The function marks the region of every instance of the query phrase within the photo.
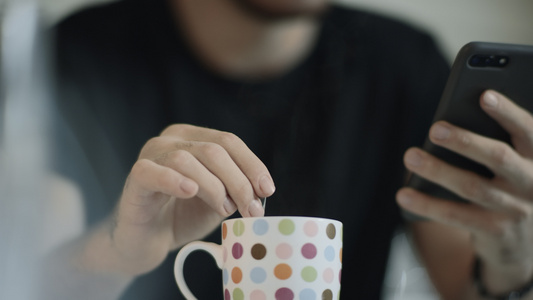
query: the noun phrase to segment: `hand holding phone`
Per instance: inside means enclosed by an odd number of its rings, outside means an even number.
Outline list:
[[[482,110],[479,103],[482,93],[489,89],[493,89],[507,96],[519,106],[528,111],[533,113],[533,46],[477,42],[473,42],[464,46],[458,54],[453,66],[438,108],[434,118],[434,122],[442,120],[485,137],[502,141],[511,145],[510,134]],[[428,138],[422,148],[432,155],[456,167],[474,172],[490,179],[494,174],[485,166],[447,149],[435,145]],[[411,174],[408,180],[407,185],[429,195],[454,201],[466,201],[454,193],[415,174]],[[404,216],[410,220],[420,220],[420,217],[404,210]]]

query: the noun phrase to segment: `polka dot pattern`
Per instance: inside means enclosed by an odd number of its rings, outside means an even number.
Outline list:
[[[274,274],[276,278],[283,280],[285,280],[291,277],[292,273],[292,268],[287,264],[283,263],[278,265],[274,268]]]
[[[251,254],[254,259],[259,260],[263,259],[266,255],[266,247],[262,244],[255,244],[251,249]]]
[[[301,274],[302,279],[307,282],[314,282],[317,278],[317,272],[315,268],[311,266],[307,266],[303,268]]]
[[[266,296],[265,292],[264,292],[260,290],[254,290],[250,295],[250,300],[265,300],[267,299]]]
[[[276,300],[293,300],[294,298],[294,294],[292,290],[288,288],[281,288],[277,290],[275,294]]]
[[[292,246],[291,246],[287,243],[280,243],[276,248],[276,254],[278,258],[283,259],[289,259],[292,255]]]
[[[235,220],[233,227],[233,231],[236,237],[242,236],[244,232],[245,228],[244,222],[241,220],[237,220],[236,222]]]
[[[295,228],[295,225],[293,221],[289,219],[285,219],[280,222],[278,227],[281,234],[282,233],[284,235],[290,235],[294,232]]]
[[[311,289],[307,288],[301,291],[299,295],[299,299],[311,300],[315,300],[317,299],[317,295],[315,291]]]
[[[268,299],[285,300],[294,300],[298,299],[315,300],[323,299],[330,300],[339,299],[342,250],[342,228],[340,223],[324,219],[289,217],[267,217],[263,218],[234,219],[225,221],[222,226],[222,237],[223,243],[222,256],[225,267],[223,269],[224,300],[264,300]],[[270,288],[264,290],[265,285]]]
[[[242,257],[243,253],[243,248],[242,244],[238,243],[235,243],[232,248],[232,254],[235,259],[240,259]]]
[[[315,245],[311,243],[307,243],[302,246],[301,252],[303,256],[304,257],[308,259],[312,259],[316,256],[317,252],[317,249]]]
[[[265,269],[260,267],[256,267],[251,270],[251,272],[250,277],[253,283],[259,284],[264,283],[267,277],[267,273]]]
[[[243,274],[240,268],[238,267],[234,267],[231,273],[232,282],[237,283],[237,284],[241,282],[243,277]]]
[[[253,225],[253,230],[256,235],[261,236],[265,234],[268,231],[269,227],[268,222],[265,220],[260,219],[256,221],[255,221]]]

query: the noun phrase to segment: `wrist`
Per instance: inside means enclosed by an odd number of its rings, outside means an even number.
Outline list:
[[[496,267],[490,264],[485,264],[480,258],[476,258],[473,270],[473,277],[478,293],[486,299],[502,300],[511,299],[521,299],[525,296],[533,293],[533,269],[530,263],[525,262],[523,263]]]
[[[113,225],[109,221],[105,221],[92,230],[78,248],[78,253],[76,263],[76,267],[82,271],[93,273],[107,274],[126,281],[131,280],[139,273],[135,270],[131,270],[134,264],[126,259],[118,249],[113,240]]]

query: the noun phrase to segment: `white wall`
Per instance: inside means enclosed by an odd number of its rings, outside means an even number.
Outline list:
[[[533,1],[529,0],[445,0],[441,1],[429,0],[335,0],[335,2],[342,3],[349,6],[362,7],[381,12],[386,14],[405,19],[412,23],[433,33],[448,58],[452,60],[461,46],[471,41],[484,41],[533,44]]]

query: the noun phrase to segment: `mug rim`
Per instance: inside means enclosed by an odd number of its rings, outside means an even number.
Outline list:
[[[245,221],[249,220],[250,221],[261,219],[267,219],[271,220],[280,219],[302,219],[317,220],[333,222],[340,223],[338,224],[343,225],[342,221],[336,219],[320,217],[302,216],[265,216],[261,217],[238,217],[224,220],[222,223],[226,223],[233,222],[237,220]]]

